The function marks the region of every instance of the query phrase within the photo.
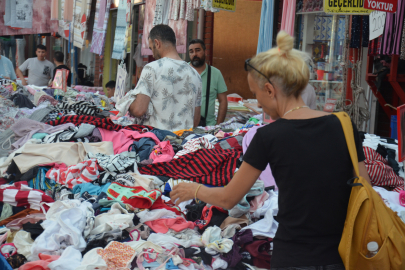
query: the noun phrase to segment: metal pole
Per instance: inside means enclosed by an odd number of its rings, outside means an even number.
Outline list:
[[[203,40],[204,36],[204,29],[205,13],[204,9],[200,9],[198,15],[198,28],[197,35],[198,39],[199,39]]]

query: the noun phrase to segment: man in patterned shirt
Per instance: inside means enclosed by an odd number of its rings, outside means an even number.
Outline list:
[[[145,66],[143,70],[137,86],[126,94],[116,105],[121,115],[128,111],[133,116],[137,118],[141,118],[143,124],[152,126],[161,129],[173,131],[184,129],[189,129],[197,126],[200,120],[201,111],[201,93],[202,85],[201,78],[197,71],[181,59],[176,49],[176,39],[174,31],[168,25],[157,25],[149,32],[149,46],[156,61],[150,63]]]

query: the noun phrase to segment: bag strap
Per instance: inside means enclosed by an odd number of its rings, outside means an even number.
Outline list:
[[[359,176],[358,158],[357,153],[355,141],[353,132],[353,128],[351,120],[347,113],[343,112],[334,113],[334,115],[336,115],[340,121],[345,135],[346,141],[351,158],[356,175]]]
[[[212,66],[208,65],[208,72],[206,93],[206,100],[205,119],[207,119],[208,110],[209,106],[210,91],[211,75],[211,67]]]

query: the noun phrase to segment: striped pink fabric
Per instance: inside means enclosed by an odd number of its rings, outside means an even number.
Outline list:
[[[294,30],[295,16],[296,4],[296,0],[284,0],[283,5],[283,10],[282,15],[281,30],[283,30],[289,34],[290,35],[294,37]]]
[[[363,147],[364,153],[366,158],[365,163],[367,170],[371,180],[372,185],[377,186],[386,186],[394,188],[394,191],[399,192],[404,189],[404,179],[397,175],[392,168],[388,164],[387,160],[378,153],[373,149],[368,147]]]
[[[47,172],[46,177],[51,179],[60,184],[68,187],[69,188],[73,188],[75,185],[94,181],[94,180],[98,179],[99,174],[98,167],[96,159],[90,159],[80,163],[76,165],[71,166],[66,169],[57,169],[53,168]]]

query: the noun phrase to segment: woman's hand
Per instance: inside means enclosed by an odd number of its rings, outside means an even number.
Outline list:
[[[195,183],[181,183],[177,185],[176,185],[170,193],[170,195],[171,201],[178,205],[182,202],[190,200],[195,198],[195,193],[200,184]]]

